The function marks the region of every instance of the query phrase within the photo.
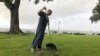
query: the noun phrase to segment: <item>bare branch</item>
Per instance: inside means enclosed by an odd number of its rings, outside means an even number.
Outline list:
[[[40,0],[35,0],[35,2],[33,3],[37,4],[41,1]],[[42,1],[46,1],[47,2],[52,1],[53,3],[53,0],[42,0]],[[29,1],[30,1],[31,0],[29,0]]]
[[[0,2],[4,2],[4,0],[0,0]]]
[[[4,2],[7,7],[7,8],[11,9],[13,5],[11,1],[9,0],[4,0]]]
[[[15,0],[15,3],[14,4],[16,8],[19,8],[20,2],[20,0]]]

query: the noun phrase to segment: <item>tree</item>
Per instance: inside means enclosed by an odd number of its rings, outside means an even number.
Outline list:
[[[100,0],[97,1],[99,1],[96,6],[93,10],[92,14],[93,12],[93,14],[90,18],[90,19],[92,23],[95,22],[100,21]]]
[[[24,33],[20,30],[19,25],[19,11],[20,1],[22,0],[0,0],[0,2],[4,2],[6,7],[10,10],[11,16],[10,28],[9,33],[11,34],[15,34]],[[37,4],[41,1],[39,0],[35,0],[35,2],[33,3]],[[46,2],[50,1],[54,1],[52,0],[42,0],[44,1],[48,1]],[[30,1],[31,0],[29,0],[29,1]]]

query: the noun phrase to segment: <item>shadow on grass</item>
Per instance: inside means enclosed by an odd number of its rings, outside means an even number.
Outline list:
[[[59,56],[58,53],[58,51],[52,50],[43,49],[41,53],[41,51],[36,51],[38,52],[32,54],[35,56]]]

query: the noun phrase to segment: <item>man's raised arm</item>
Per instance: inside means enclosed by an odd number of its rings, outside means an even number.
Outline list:
[[[38,13],[43,12],[44,9],[46,11],[47,8],[44,6],[43,8],[38,11]]]

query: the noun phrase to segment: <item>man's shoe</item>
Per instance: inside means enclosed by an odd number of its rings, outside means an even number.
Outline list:
[[[31,52],[34,53],[36,52],[36,49],[32,48],[31,47]]]

